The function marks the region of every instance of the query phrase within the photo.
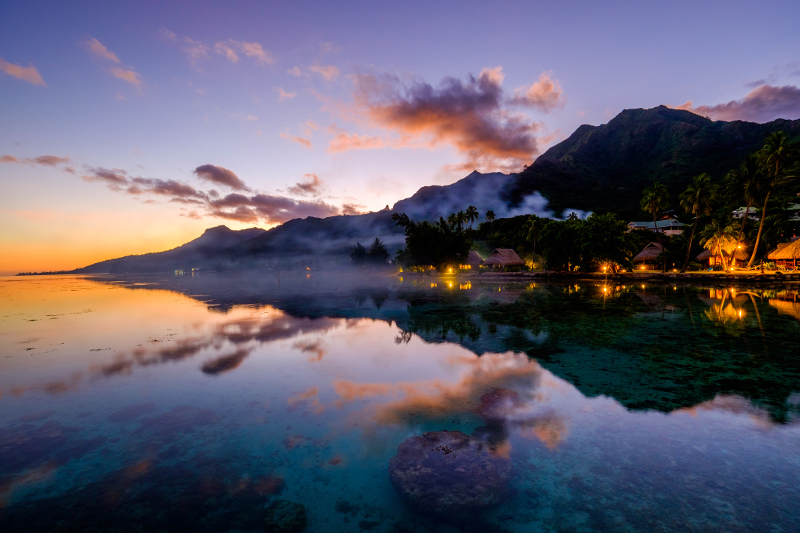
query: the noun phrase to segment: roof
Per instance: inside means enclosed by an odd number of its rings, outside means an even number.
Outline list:
[[[472,250],[469,253],[466,259],[466,264],[475,265],[481,265],[484,261],[483,257],[476,251]]]
[[[654,228],[661,229],[667,229],[675,227],[683,227],[686,225],[675,219],[669,219],[665,220],[659,220],[655,222],[655,226],[653,221],[645,222],[646,221],[641,222],[635,221],[628,224],[630,226],[634,227],[638,229],[648,229],[653,230]]]
[[[646,261],[653,260],[657,259],[659,255],[663,252],[663,247],[657,243],[651,242],[640,252],[633,259],[634,262]]]
[[[699,261],[705,261],[712,257],[719,257],[715,250],[707,249],[695,257]],[[744,249],[737,249],[733,255],[737,260],[742,261],[748,260],[750,256],[748,252]],[[730,259],[732,255],[731,253],[723,252],[726,258]]]
[[[489,257],[482,263],[487,266],[497,265],[498,266],[522,266],[526,264],[513,249],[495,249]]]
[[[800,239],[793,242],[785,244],[784,246],[779,245],[778,248],[767,256],[770,260],[782,259],[780,260],[795,259],[800,259]]]

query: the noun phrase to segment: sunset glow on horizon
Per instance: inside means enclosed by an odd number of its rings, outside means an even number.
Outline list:
[[[765,121],[800,118],[800,36],[795,28],[800,6],[791,2],[735,3],[718,1],[704,3],[674,2],[668,8],[626,2],[502,3],[406,2],[401,4],[296,2],[178,3],[25,2],[5,5],[0,23],[0,266],[0,275],[78,268],[104,259],[170,249],[192,240],[213,226],[270,228],[293,219],[378,211],[414,194],[421,186],[450,184],[472,172],[516,172],[583,124],[604,124],[622,110],[663,105],[690,110],[716,120]]]

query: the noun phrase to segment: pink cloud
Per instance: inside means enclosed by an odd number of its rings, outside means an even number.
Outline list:
[[[387,142],[379,137],[355,134],[349,134],[345,132],[338,132],[335,136],[329,143],[328,152],[333,153],[339,153],[353,150],[374,149],[383,148],[388,146]]]
[[[501,84],[504,78],[501,66],[483,70],[477,78],[470,75],[466,82],[450,77],[446,78],[436,87],[424,82],[416,82],[406,88],[396,76],[364,74],[356,75],[354,97],[359,118],[365,116],[373,125],[398,133],[402,141],[393,146],[406,146],[412,141],[421,141],[430,148],[444,143],[455,147],[465,158],[464,166],[489,170],[517,170],[539,153],[536,134],[542,130],[542,124],[530,120],[526,115],[512,112],[504,107],[505,100]],[[348,143],[349,137],[332,140],[331,151],[365,147],[362,142]],[[373,138],[366,146],[376,147],[380,144]]]
[[[201,179],[213,183],[223,185],[235,190],[242,190],[246,191],[250,189],[246,185],[234,172],[223,167],[209,164],[205,164],[197,167],[193,172]]]
[[[27,82],[34,85],[43,86],[47,85],[38,71],[33,65],[26,67],[10,63],[1,57],[0,58],[0,70],[13,77]]]
[[[297,143],[307,148],[312,148],[312,144],[311,140],[303,137],[291,135],[281,131],[280,136],[282,138],[287,139]]]
[[[97,57],[111,61],[116,63],[120,63],[119,58],[112,52],[105,47],[97,38],[87,37],[82,43],[83,47],[91,54]]]
[[[284,91],[284,89],[279,87],[277,90],[278,90],[279,94],[279,100],[282,101],[286,99],[291,99],[296,97],[297,93],[295,92],[290,92]]]
[[[238,63],[240,58],[234,49],[225,42],[217,42],[214,46],[215,51],[220,54],[224,56],[232,63]]]
[[[113,76],[123,80],[136,86],[137,88],[141,88],[141,81],[138,74],[133,69],[127,68],[115,67],[111,69]]]
[[[703,105],[695,107],[691,100],[675,108],[688,110],[715,120],[732,121],[739,120],[763,123],[782,118],[791,120],[800,118],[800,88],[792,85],[782,86],[761,85],[753,89],[742,99],[711,106]]]
[[[322,180],[315,174],[305,174],[303,180],[288,188],[288,191],[292,194],[304,196],[315,196],[321,194],[323,187]]]
[[[529,87],[520,87],[514,90],[514,96],[511,101],[514,104],[532,107],[544,112],[548,112],[554,109],[563,107],[565,101],[563,97],[563,90],[557,80],[552,80],[549,73],[543,72],[539,77],[537,81]]]
[[[308,70],[319,75],[328,81],[334,80],[340,73],[338,67],[331,65],[313,65],[309,67],[308,66]]]
[[[9,155],[5,155],[1,157],[0,158],[0,163],[20,163],[19,159],[13,156]]]

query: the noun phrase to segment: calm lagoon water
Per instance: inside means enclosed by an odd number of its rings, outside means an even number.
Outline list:
[[[263,531],[266,507],[278,499],[305,505],[308,531],[727,531],[790,532],[800,525],[800,302],[796,292],[647,286],[555,285],[305,274],[117,278],[68,276],[0,278],[0,531]],[[402,500],[389,478],[389,464],[406,438],[447,430],[469,435],[511,471],[499,505],[472,513],[463,508],[445,518],[423,514],[413,501]],[[455,490],[442,478],[442,491]]]

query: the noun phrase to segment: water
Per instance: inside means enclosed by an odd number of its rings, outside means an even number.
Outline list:
[[[796,531],[800,513],[800,303],[796,292],[651,286],[553,285],[317,274],[188,275],[164,278],[54,277],[0,278],[0,531],[263,531],[268,506],[280,499],[304,504],[308,531]],[[406,438],[444,430],[461,432],[511,471],[498,506],[431,515],[400,496],[390,481],[389,464]],[[458,465],[460,450],[436,463]]]

